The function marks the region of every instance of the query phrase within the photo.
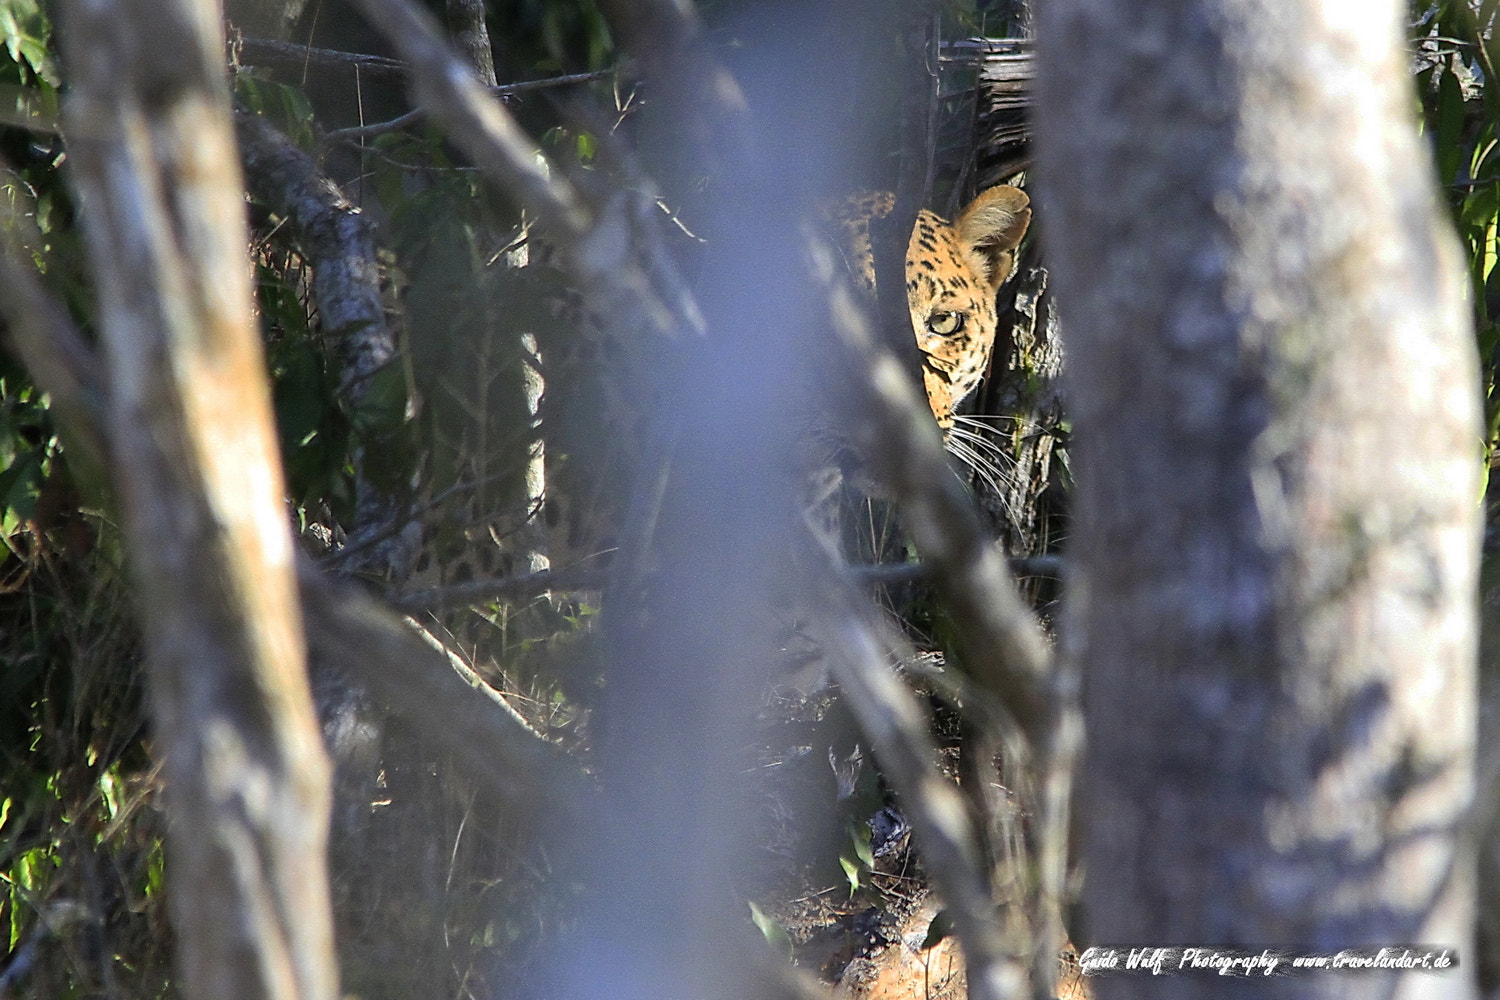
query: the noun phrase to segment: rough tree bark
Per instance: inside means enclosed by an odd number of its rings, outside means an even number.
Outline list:
[[[1470,791],[1474,712],[1473,597],[1478,536],[1479,402],[1457,248],[1440,224],[1431,175],[1415,129],[1395,0],[1358,6],[1321,0],[1052,0],[1041,9],[1037,112],[1042,211],[1067,325],[1077,484],[1065,641],[1082,666],[1090,741],[1085,779],[1087,935],[1095,942],[1280,946],[1320,950],[1414,942],[1467,945],[1471,872],[1457,842]],[[1463,996],[1471,990],[1461,971],[1443,975],[1299,975],[1213,986],[1216,996]],[[1101,979],[1099,996],[1193,997],[1206,984],[1192,976]]]
[[[222,65],[223,40],[217,5],[209,0],[100,0],[65,5],[62,38],[73,83],[64,123],[97,283],[101,335],[107,360],[112,466],[147,645],[154,746],[164,762],[172,820],[168,836],[169,887],[184,995],[202,998],[331,998],[337,993],[324,850],[328,803],[327,768],[308,693],[290,535],[264,365],[252,318],[241,183]]]

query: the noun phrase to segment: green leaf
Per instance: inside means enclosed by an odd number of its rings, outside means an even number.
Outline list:
[[[279,359],[278,372],[273,391],[273,400],[284,453],[290,455],[307,440],[308,436],[319,429],[329,402],[324,383],[324,376],[318,357],[305,341],[297,341],[291,349],[285,351]]]
[[[17,456],[9,467],[0,472],[0,516],[9,528],[14,520],[24,520],[33,516],[43,477],[42,457],[36,450],[29,450]]]
[[[1434,139],[1438,157],[1439,179],[1444,183],[1452,183],[1455,179],[1463,149],[1460,139],[1463,126],[1464,106],[1461,84],[1456,75],[1446,67],[1439,78],[1437,101],[1437,118]]]
[[[37,78],[54,88],[60,86],[61,78],[50,52],[51,27],[50,22],[37,0],[0,0],[0,39],[13,61],[30,68]]]
[[[1500,154],[1500,143],[1495,140],[1493,123],[1486,123],[1481,128],[1472,145],[1469,174],[1471,178],[1484,181],[1493,178],[1497,171],[1497,154]]]
[[[407,388],[404,371],[400,364],[389,363],[375,372],[369,382],[367,391],[351,415],[351,421],[355,427],[367,434],[382,437],[394,434],[406,423],[407,407]]]
[[[861,886],[861,865],[857,859],[842,854],[839,858],[839,863],[850,886],[850,893],[851,897]]]
[[[1500,268],[1491,267],[1481,289],[1483,299],[1475,303],[1481,344],[1481,357],[1489,360],[1495,345],[1485,346],[1486,328],[1492,329],[1496,319],[1500,317]],[[1497,248],[1492,246],[1488,255],[1492,262]]]
[[[1487,184],[1475,189],[1473,193],[1465,199],[1460,215],[1461,223],[1464,227],[1482,231],[1488,229],[1495,219],[1500,203],[1500,191],[1495,184]]]
[[[301,89],[291,85],[259,78],[252,73],[240,73],[234,79],[235,97],[250,112],[264,116],[292,142],[305,150],[311,150],[317,143],[312,129],[314,114],[308,99]]]
[[[153,844],[149,855],[144,890],[144,894],[149,898],[160,898],[164,892],[166,863],[163,844],[160,840]]]
[[[752,920],[772,949],[783,958],[790,959],[793,951],[793,943],[786,931],[780,924],[768,915],[753,901],[748,901]]]
[[[587,164],[592,162],[596,154],[597,148],[595,139],[590,133],[582,132],[576,136],[576,154],[580,163]]]
[[[868,823],[851,819],[846,822],[846,827],[855,856],[868,869],[874,869],[875,861],[871,845],[871,830]]]

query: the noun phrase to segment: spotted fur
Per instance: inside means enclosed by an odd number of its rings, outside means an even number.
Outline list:
[[[1029,199],[1022,190],[1009,186],[995,186],[979,194],[951,224],[927,209],[918,214],[906,254],[906,283],[913,330],[923,357],[923,381],[930,407],[946,437],[953,428],[955,410],[976,388],[989,367],[997,330],[996,292],[1013,271],[1015,251],[1030,223]],[[886,217],[894,208],[894,195],[888,192],[869,192],[851,198],[829,209],[829,217],[842,228],[843,241],[854,277],[872,294],[876,284],[869,225],[871,219]]]

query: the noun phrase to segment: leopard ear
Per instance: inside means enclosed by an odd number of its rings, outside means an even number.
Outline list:
[[[1014,264],[1014,252],[1027,230],[1031,215],[1028,195],[1016,187],[1001,185],[984,190],[963,210],[954,227],[971,266],[977,274],[987,281],[992,290],[997,290],[1010,274]]]

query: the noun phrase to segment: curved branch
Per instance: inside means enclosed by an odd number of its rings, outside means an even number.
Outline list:
[[[338,342],[341,362],[338,393],[346,410],[357,413],[368,399],[375,375],[397,355],[396,339],[387,321],[379,283],[379,264],[369,222],[312,160],[261,116],[237,112],[234,120],[248,187],[253,196],[290,221],[301,250],[313,269],[313,293],[323,330]],[[367,549],[358,561],[361,567],[377,567],[399,579],[412,561],[417,539],[403,529],[409,518],[392,497],[374,487],[364,473],[364,455],[369,447],[381,448],[379,439],[361,442],[355,460],[357,502],[351,542]]]
[[[291,222],[298,241],[313,270],[313,292],[324,331],[338,338],[343,361],[339,390],[348,405],[356,408],[368,392],[370,380],[396,353],[395,338],[387,323],[379,285],[379,269],[369,222],[331,179],[322,174],[313,161],[261,116],[241,112],[234,117],[249,193]]]

